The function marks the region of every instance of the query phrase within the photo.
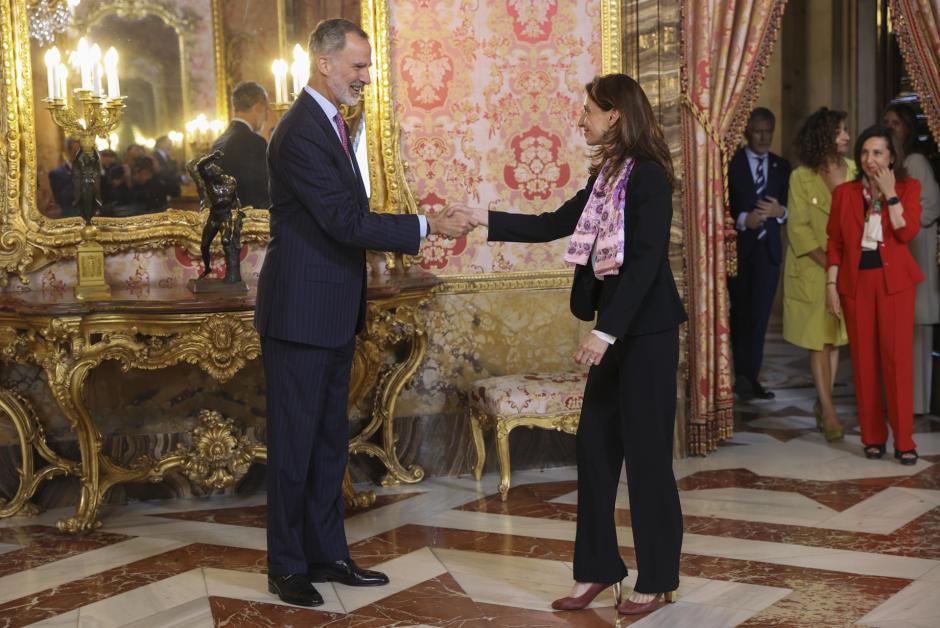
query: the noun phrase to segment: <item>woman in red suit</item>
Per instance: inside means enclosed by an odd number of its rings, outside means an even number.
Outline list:
[[[883,378],[894,441],[895,457],[904,465],[914,465],[919,457],[912,437],[913,409],[912,351],[916,284],[923,280],[923,275],[907,246],[920,230],[920,182],[904,173],[904,157],[890,127],[876,125],[865,130],[855,144],[855,157],[860,179],[835,187],[827,229],[828,237],[827,308],[840,318],[844,310],[851,352],[858,414],[866,458],[882,458],[888,433],[883,418],[881,383]]]

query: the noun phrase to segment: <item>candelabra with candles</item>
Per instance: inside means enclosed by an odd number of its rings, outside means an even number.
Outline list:
[[[274,101],[271,105],[272,109],[282,114],[290,105],[291,100],[297,97],[309,80],[310,72],[310,65],[308,53],[297,43],[293,49],[293,61],[289,67],[292,81],[292,93],[288,93],[287,79],[288,69],[287,61],[283,59],[276,59],[272,64],[272,72],[274,76],[275,86]]]
[[[69,98],[68,68],[63,64],[57,48],[53,47],[45,55],[48,77],[49,95],[44,101],[54,121],[67,135],[79,139],[81,150],[75,158],[72,168],[76,204],[85,222],[77,252],[78,281],[73,293],[80,300],[110,298],[111,290],[104,278],[104,249],[97,241],[97,227],[92,224],[92,218],[101,206],[100,183],[100,167],[96,144],[98,138],[108,138],[122,120],[126,99],[120,95],[117,68],[118,53],[112,46],[104,57],[104,66],[102,66],[100,48],[95,44],[90,47],[84,37],[80,39],[78,49],[69,55],[73,68],[80,70],[81,87],[74,90],[74,105]],[[107,94],[102,89],[102,74],[107,78]]]
[[[205,114],[200,114],[185,124],[185,139],[190,151],[189,154],[192,159],[208,153],[212,144],[219,135],[224,131],[225,125],[221,120],[215,119],[210,121]]]

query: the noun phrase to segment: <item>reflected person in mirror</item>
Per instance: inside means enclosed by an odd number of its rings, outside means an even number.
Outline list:
[[[164,135],[156,139],[153,153],[153,157],[156,167],[156,175],[163,183],[169,197],[176,198],[181,195],[181,182],[179,168],[177,161],[173,156],[173,146],[168,136]]]
[[[233,117],[225,132],[213,143],[211,150],[223,152],[219,164],[223,171],[235,178],[238,188],[238,196],[244,207],[268,208],[270,204],[266,158],[267,142],[262,135],[268,114],[268,98],[265,89],[254,81],[244,81],[237,84],[232,92],[231,101]]]
[[[53,197],[59,209],[58,217],[73,217],[79,215],[75,205],[73,164],[80,149],[80,142],[75,137],[68,137],[65,142],[65,157],[62,164],[50,171],[48,175]]]
[[[270,238],[259,279],[254,324],[260,336],[267,387],[267,525],[269,590],[285,602],[309,607],[324,604],[315,582],[339,582],[348,586],[374,586],[388,583],[386,575],[360,568],[351,560],[344,528],[342,483],[348,455],[349,424],[346,412],[356,333],[364,327],[366,307],[366,249],[417,255],[422,238],[432,233],[457,238],[469,229],[465,215],[406,215],[371,212],[358,165],[352,154],[348,129],[338,110],[341,105],[356,106],[370,77],[372,50],[366,32],[344,18],[321,21],[309,38],[311,74],[307,85],[281,119],[272,136],[267,155],[271,199]]]

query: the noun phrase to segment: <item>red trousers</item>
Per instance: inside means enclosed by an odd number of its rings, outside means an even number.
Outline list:
[[[885,424],[881,385],[883,380],[889,419],[894,437],[894,449],[905,451],[917,448],[912,438],[913,416],[913,338],[915,299],[915,287],[893,294],[887,294],[883,269],[859,270],[857,290],[854,297],[842,296],[841,300],[845,315],[856,393],[858,415],[863,445],[883,444],[887,442],[887,428]]]

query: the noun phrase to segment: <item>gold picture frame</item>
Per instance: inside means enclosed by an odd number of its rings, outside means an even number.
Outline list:
[[[48,114],[36,110],[33,93],[27,6],[32,0],[0,0],[0,100],[3,104],[0,129],[3,140],[0,144],[0,283],[7,284],[11,275],[26,281],[29,273],[58,260],[75,257],[84,222],[79,218],[51,219],[38,212],[36,189],[37,167],[35,129],[35,116]],[[415,214],[418,208],[406,184],[399,144],[399,127],[394,115],[390,71],[388,6],[386,0],[361,0],[361,25],[371,38],[373,59],[373,83],[364,95],[366,140],[368,144],[372,211]],[[204,215],[198,212],[170,208],[163,213],[121,218],[97,217],[98,239],[107,254],[136,249],[156,249],[179,244],[194,252],[198,250]],[[242,241],[266,242],[269,236],[268,212],[264,209],[248,209],[243,225]],[[220,25],[221,0],[212,0],[214,53],[217,61],[216,90],[225,90],[224,65],[217,62],[225,57]],[[217,102],[226,103],[229,95],[217,92]]]

